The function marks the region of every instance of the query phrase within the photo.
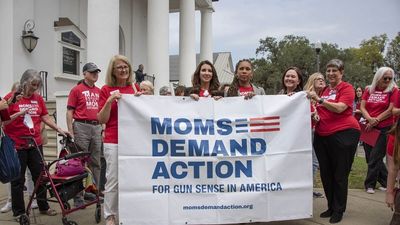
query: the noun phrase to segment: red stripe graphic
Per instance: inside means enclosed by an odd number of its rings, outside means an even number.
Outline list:
[[[269,129],[251,129],[250,132],[269,132],[276,131],[280,131],[280,128],[271,128]]]
[[[250,123],[250,126],[271,126],[278,125],[279,127],[280,123],[281,122],[274,122],[270,123]]]
[[[254,129],[250,129],[250,132],[269,132],[280,131],[280,124],[279,119],[280,121],[280,116],[269,116],[269,117],[249,118],[250,122],[249,125]]]
[[[250,121],[259,120],[276,120],[281,118],[278,116],[270,116],[272,117],[268,117],[254,118],[250,118]]]

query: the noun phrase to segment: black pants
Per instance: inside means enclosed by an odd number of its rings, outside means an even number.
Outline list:
[[[368,171],[364,183],[366,189],[371,188],[375,189],[377,181],[382,185],[380,186],[386,187],[387,178],[388,174],[387,169],[383,161],[384,156],[385,158],[386,152],[387,138],[387,134],[386,134],[390,127],[380,128],[380,134],[374,147],[371,146],[365,143],[363,145],[364,149],[366,153],[366,157],[368,166]]]
[[[314,144],[315,151],[319,162],[321,178],[323,186],[328,203],[328,209],[338,213],[344,213],[346,209],[348,189],[348,177],[350,172],[360,135],[360,131],[353,129],[348,129],[346,130],[340,131],[328,136],[320,136],[315,134]]]
[[[21,168],[21,173],[19,179],[11,182],[11,189],[12,205],[13,215],[18,216],[25,213],[25,209],[24,194],[23,190],[24,188],[26,167],[28,167],[31,173],[34,184],[36,184],[36,181],[39,177],[40,173],[42,169],[42,160],[40,156],[39,151],[35,148],[29,148],[25,149],[18,149],[17,151],[20,162]],[[45,211],[49,209],[49,206],[46,200],[46,195],[47,191],[43,184],[41,185],[36,193],[37,193],[37,200],[38,206],[40,211]],[[42,146],[39,146],[40,151],[42,154]]]

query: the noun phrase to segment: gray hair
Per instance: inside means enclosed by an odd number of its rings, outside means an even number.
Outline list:
[[[333,59],[331,60],[327,63],[326,68],[331,67],[336,67],[338,70],[343,71],[344,69],[344,64],[342,60],[338,59]]]
[[[165,96],[166,94],[167,96],[169,91],[169,94],[173,94],[172,93],[170,89],[170,87],[166,86],[162,86],[164,87],[161,87],[159,91],[159,95]]]
[[[39,82],[39,86],[41,86],[42,82],[42,80],[38,72],[39,71],[37,71],[33,69],[27,69],[23,74],[20,80],[20,86],[22,90],[26,90],[26,89],[33,81],[37,81]]]
[[[386,72],[390,71],[392,75],[392,79],[387,88],[383,91],[384,93],[392,91],[392,90],[395,86],[396,85],[394,81],[394,74],[395,74],[393,69],[389,67],[380,67],[376,72],[374,76],[371,84],[369,87],[369,92],[370,94],[374,93],[377,85],[379,81],[383,76]]]

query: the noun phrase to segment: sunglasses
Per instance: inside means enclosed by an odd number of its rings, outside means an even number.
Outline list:
[[[386,81],[390,81],[394,78],[390,77],[383,77],[383,80]]]

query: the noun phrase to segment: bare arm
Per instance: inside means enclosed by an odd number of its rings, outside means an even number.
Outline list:
[[[111,106],[113,102],[121,98],[121,94],[119,92],[115,92],[109,97],[108,98],[103,107],[97,115],[97,117],[100,123],[103,124],[107,123],[109,119],[110,116]]]
[[[347,109],[348,107],[345,103],[339,102],[338,103],[330,102],[323,100],[318,95],[315,91],[306,91],[308,97],[312,99],[317,102],[324,101],[321,103],[319,103],[329,110],[336,113],[341,113]]]
[[[67,132],[63,131],[60,127],[59,128],[53,120],[52,120],[48,114],[47,114],[43,116],[42,115],[41,119],[44,123],[57,132],[63,135],[66,135]]]
[[[387,185],[386,198],[386,202],[387,206],[391,208],[393,211],[394,207],[394,205],[395,189],[394,191],[395,186],[395,182],[397,174],[399,170],[399,168],[394,165],[394,160],[392,156],[387,155],[387,162],[388,170]]]
[[[74,109],[68,109],[66,113],[66,119],[68,131],[73,139],[74,136],[73,127],[73,125],[72,127],[73,119]]]

